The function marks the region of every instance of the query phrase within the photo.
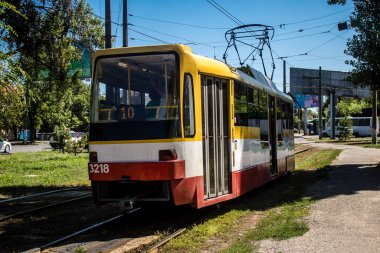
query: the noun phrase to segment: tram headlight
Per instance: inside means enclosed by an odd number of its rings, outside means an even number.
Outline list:
[[[175,150],[173,149],[169,149],[171,150],[159,150],[159,160],[162,161],[167,161],[176,160],[177,158],[177,154]]]
[[[90,152],[89,155],[89,161],[92,162],[98,162],[97,153],[98,152]]]

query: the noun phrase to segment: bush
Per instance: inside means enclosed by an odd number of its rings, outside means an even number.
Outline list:
[[[73,153],[75,154],[83,152],[86,147],[87,149],[88,143],[88,134],[84,134],[79,140],[70,139],[66,140],[64,148],[64,151],[69,153]]]
[[[352,138],[352,120],[346,116],[344,118],[340,120],[339,124],[338,129],[340,133],[339,138],[341,140],[348,140]]]
[[[72,137],[70,133],[70,129],[63,127],[55,127],[55,130],[53,136],[51,137],[50,144],[54,149],[58,149],[62,150],[62,152],[72,153],[76,154],[81,152],[88,147],[88,136],[89,135],[85,134],[80,138]]]
[[[65,145],[67,140],[70,140],[70,131],[69,129],[64,127],[60,127],[56,126],[54,130],[53,136],[51,138],[50,143],[54,149],[64,149]]]

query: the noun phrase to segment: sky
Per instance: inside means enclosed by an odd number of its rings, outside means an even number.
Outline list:
[[[289,84],[289,67],[317,69],[321,66],[323,70],[350,71],[352,67],[344,63],[351,58],[344,53],[347,41],[355,32],[351,29],[339,31],[337,26],[339,22],[348,21],[350,15],[354,10],[352,1],[348,0],[347,5],[328,5],[326,0],[201,0],[128,0],[128,19],[129,27],[128,46],[137,46],[180,43],[189,45],[194,53],[222,60],[227,44],[225,37],[225,32],[242,24],[262,24],[274,27],[274,37],[270,40],[275,66],[273,81],[282,88],[283,78],[283,61],[279,57],[285,57],[287,74],[286,83]],[[112,20],[112,35],[116,37],[112,47],[122,47],[122,0],[111,0]],[[104,19],[104,0],[87,0],[92,7],[95,14]],[[269,49],[265,46],[263,56],[268,75],[270,75],[272,62]],[[263,72],[262,64],[258,55],[254,54],[255,60],[250,57],[245,63]],[[239,66],[238,58],[231,47],[228,51],[227,63],[233,66]],[[250,47],[242,45],[238,50],[243,59],[250,54]],[[215,7],[219,5],[230,14],[230,18]],[[250,40],[253,44],[259,41]]]

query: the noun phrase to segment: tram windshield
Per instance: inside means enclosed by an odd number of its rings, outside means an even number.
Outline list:
[[[176,54],[161,54],[145,55],[124,56],[120,57],[101,58],[97,60],[92,90],[91,132],[95,128],[102,133],[103,138],[113,140],[120,139],[145,139],[172,138],[180,136],[179,127],[179,91],[178,62]],[[100,137],[95,134],[90,134],[90,139],[99,139]],[[113,130],[113,134],[105,133]]]

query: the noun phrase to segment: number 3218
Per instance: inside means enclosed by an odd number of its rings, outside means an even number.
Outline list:
[[[92,173],[109,173],[109,164],[89,164],[89,172]]]

